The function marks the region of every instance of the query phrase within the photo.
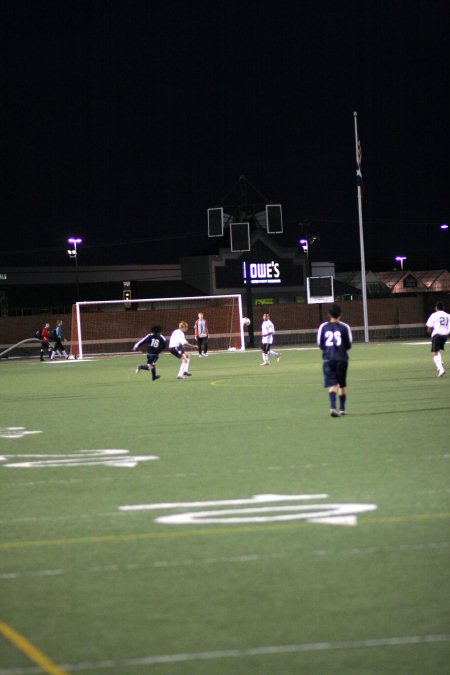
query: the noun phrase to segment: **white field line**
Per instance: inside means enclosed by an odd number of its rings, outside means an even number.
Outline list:
[[[271,560],[312,556],[313,557],[370,555],[382,552],[387,553],[421,551],[440,551],[450,548],[450,541],[403,544],[392,546],[377,546],[357,547],[341,549],[324,549],[302,550],[294,553],[286,551],[268,555],[252,554],[226,557],[154,561],[141,565],[136,563],[99,565],[86,567],[72,568],[59,568],[35,570],[15,571],[5,571],[0,574],[0,581],[8,581],[27,578],[45,577],[82,574],[102,574],[114,572],[121,573],[160,569],[188,567],[200,567],[212,565],[224,565],[250,563]]]
[[[430,346],[431,342],[431,338],[427,341],[417,341],[407,342],[403,342],[400,344],[411,346]]]
[[[47,364],[53,365],[60,364],[65,364],[72,363],[70,364],[79,363],[77,364],[82,363],[91,362],[99,360],[98,358],[90,357],[87,358],[85,357],[81,358],[75,359],[69,359],[55,360],[57,359],[47,361]]]
[[[189,652],[148,656],[119,660],[106,660],[94,662],[82,662],[71,664],[62,664],[61,668],[69,672],[75,672],[84,670],[119,669],[123,673],[125,668],[197,661],[217,661],[223,659],[237,658],[241,659],[268,655],[291,654],[313,652],[327,652],[375,648],[385,648],[418,645],[427,645],[446,642],[450,642],[450,634],[432,634],[428,635],[420,635],[385,637],[343,641],[306,643],[283,645],[269,645],[236,649],[224,649],[215,651],[195,652]],[[29,675],[43,672],[38,668],[34,667],[14,668],[0,669],[0,675]]]

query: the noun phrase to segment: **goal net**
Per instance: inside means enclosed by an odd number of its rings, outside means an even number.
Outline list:
[[[206,296],[105,301],[95,301],[77,302],[72,309],[71,344],[70,354],[80,358],[89,355],[129,353],[137,341],[151,331],[151,326],[158,325],[162,326],[162,333],[168,339],[181,321],[186,321],[189,327],[186,336],[191,343],[195,343],[194,336],[194,324],[200,311],[208,323],[210,350],[244,350],[245,346],[242,319],[242,300],[240,294],[232,295]]]

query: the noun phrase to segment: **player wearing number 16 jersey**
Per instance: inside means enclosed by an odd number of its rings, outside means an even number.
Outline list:
[[[320,325],[317,336],[317,343],[322,351],[323,363],[323,375],[324,387],[328,387],[330,407],[330,416],[335,417],[346,415],[346,378],[349,358],[347,353],[352,344],[352,336],[350,326],[340,320],[341,314],[341,307],[334,303],[329,309],[329,319]],[[336,397],[337,393],[339,397],[339,413],[336,408]]]
[[[153,381],[160,378],[160,376],[156,374],[156,363],[159,357],[160,352],[166,347],[166,339],[161,333],[161,327],[157,325],[152,327],[151,332],[141,339],[133,347],[134,352],[141,346],[147,344],[147,364],[139,365],[136,368],[136,375],[142,370],[151,370]]]

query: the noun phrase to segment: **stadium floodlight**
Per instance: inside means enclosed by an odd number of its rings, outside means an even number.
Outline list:
[[[69,257],[77,259],[77,245],[81,243],[82,243],[82,239],[77,237],[71,237],[67,239],[68,243],[73,245],[73,249],[68,249],[67,252],[69,256]]]
[[[401,270],[405,269],[404,268],[404,261],[407,259],[406,256],[396,256],[395,260],[400,263]]]
[[[69,244],[72,244],[73,248],[67,250],[69,257],[74,259],[75,261],[76,288],[77,290],[77,298],[79,298],[79,283],[78,264],[77,245],[82,243],[82,238],[78,237],[71,237],[67,240]]]
[[[250,242],[250,235],[249,222],[241,222],[239,223],[233,223],[230,228],[231,248],[231,252],[249,252],[251,247]]]
[[[283,229],[282,210],[281,204],[274,204],[272,205],[266,205],[266,213],[267,233],[272,234],[283,233]]]
[[[73,244],[76,253],[77,245],[82,243],[82,238],[76,237],[71,237],[67,239],[68,243]]]
[[[223,208],[219,207],[215,208],[210,208],[207,210],[208,222],[208,237],[214,237],[223,236],[224,230],[224,219]]]

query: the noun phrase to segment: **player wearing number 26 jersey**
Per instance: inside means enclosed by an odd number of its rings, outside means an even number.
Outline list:
[[[329,392],[330,412],[331,417],[338,417],[346,414],[346,379],[349,359],[348,352],[352,344],[352,336],[350,326],[340,320],[341,312],[339,305],[333,304],[329,310],[329,320],[320,325],[317,336],[317,343],[322,351],[323,367],[323,379],[324,387],[328,387]],[[336,393],[339,393],[339,413],[336,408]]]

